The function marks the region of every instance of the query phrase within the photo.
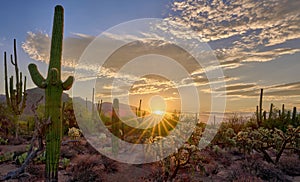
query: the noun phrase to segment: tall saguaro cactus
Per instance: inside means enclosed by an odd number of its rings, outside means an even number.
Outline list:
[[[40,88],[45,89],[45,114],[46,118],[49,118],[51,122],[46,131],[46,181],[58,181],[58,168],[60,152],[60,148],[62,135],[62,96],[63,90],[67,90],[71,88],[74,78],[71,76],[64,82],[61,81],[61,62],[63,39],[63,31],[64,15],[64,11],[62,6],[58,5],[55,8],[53,27],[50,56],[50,61],[48,70],[48,74],[46,79],[40,74],[35,64],[31,64],[28,66],[32,80]]]
[[[111,120],[112,122],[112,132],[114,136],[112,136],[112,152],[114,156],[117,156],[119,149],[119,145],[118,141],[121,137],[120,128],[119,111],[119,100],[115,98],[113,101],[112,112]]]
[[[262,122],[263,114],[263,110],[262,106],[263,100],[263,89],[261,89],[260,95],[259,110],[259,121],[258,126],[260,126]]]
[[[8,79],[7,60],[7,56],[5,51],[4,53],[4,64],[5,90],[6,100],[7,106],[11,108],[13,112],[17,117],[22,114],[26,106],[27,93],[26,92],[26,75],[24,78],[24,85],[23,83],[23,79],[22,72],[19,71],[17,55],[16,46],[16,39],[14,39],[14,52],[13,56],[11,53],[10,58],[11,63],[14,67],[15,71],[15,78],[16,82],[15,85],[16,87],[14,89],[14,78],[12,75],[9,79],[9,85],[8,83]],[[18,123],[16,126],[16,138],[18,138]]]

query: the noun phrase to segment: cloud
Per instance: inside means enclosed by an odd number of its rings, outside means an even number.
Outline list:
[[[41,32],[28,32],[27,35],[26,40],[22,45],[23,50],[28,54],[30,58],[39,61],[47,63],[49,63],[50,57],[50,50],[51,38],[48,34]],[[73,67],[77,64],[80,57],[83,52],[87,46],[94,38],[93,36],[85,35],[86,34],[73,33],[74,37],[68,37],[64,39],[63,46],[62,65],[66,67]]]
[[[168,19],[174,21],[183,26],[187,26],[194,30],[202,39],[210,44],[215,51],[216,55],[224,69],[230,69],[237,68],[249,62],[262,62],[271,61],[281,56],[295,53],[300,51],[299,46],[295,49],[287,46],[280,49],[276,49],[265,51],[267,47],[283,44],[290,40],[300,39],[300,15],[299,11],[300,5],[300,1],[288,0],[263,0],[259,1],[253,0],[233,1],[221,1],[217,0],[207,1],[202,0],[198,1],[194,0],[183,1],[179,1],[174,1],[172,7],[173,12]]]
[[[27,35],[26,40],[22,45],[23,50],[30,56],[30,58],[35,60],[48,63],[50,58],[50,46],[51,42],[48,34],[41,32],[34,33],[32,32],[28,32]]]

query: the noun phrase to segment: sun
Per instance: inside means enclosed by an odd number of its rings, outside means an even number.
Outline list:
[[[153,114],[160,115],[161,116],[165,114],[165,111],[159,110],[155,110],[154,109]]]
[[[157,116],[161,116],[165,115],[166,108],[166,104],[164,98],[158,95],[154,95],[156,96],[152,96],[149,103],[150,107],[151,113]]]

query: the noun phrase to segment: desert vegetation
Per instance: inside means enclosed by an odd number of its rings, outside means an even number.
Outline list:
[[[149,129],[136,129],[124,124],[119,117],[120,107],[119,99],[115,98],[112,103],[105,103],[101,100],[96,104],[93,97],[91,110],[87,107],[88,103],[82,100],[81,104],[82,108],[81,119],[85,118],[87,124],[97,122],[96,118],[97,114],[102,122],[115,137],[110,141],[104,141],[111,144],[107,148],[116,156],[122,147],[116,138],[135,144],[150,144],[161,140],[172,132],[176,126],[192,121],[196,125],[187,141],[181,146],[173,146],[179,138],[175,137],[164,147],[175,147],[175,152],[156,162],[141,164],[126,164],[110,159],[93,148],[83,135],[84,128],[79,127],[74,112],[72,99],[63,99],[63,91],[71,88],[74,78],[70,77],[65,81],[61,82],[61,64],[63,21],[63,9],[60,5],[55,10],[50,61],[47,78],[43,78],[34,64],[29,64],[30,77],[40,90],[36,99],[29,99],[34,89],[26,89],[26,79],[19,71],[16,50],[16,41],[14,41],[14,54],[11,58],[11,62],[14,66],[16,83],[13,83],[13,76],[8,80],[6,53],[4,53],[5,77],[5,100],[0,106],[0,180],[25,181],[153,181],[161,182],[166,181],[293,181],[300,180],[300,117],[296,107],[286,108],[284,104],[279,108],[271,104],[269,111],[263,110],[263,88],[259,97],[259,105],[254,109],[252,117],[246,117],[236,113],[223,122],[214,138],[205,148],[200,150],[198,146],[204,132],[209,132],[215,129],[215,124],[209,124],[198,120],[197,114],[187,114],[176,112],[164,114],[160,123]],[[137,107],[132,109],[137,122],[143,121],[149,113],[141,108],[142,99]],[[182,125],[184,131],[189,129],[190,125]],[[110,105],[111,110],[105,110],[104,104]],[[24,112],[26,108],[30,108],[29,114]],[[134,120],[130,116],[127,120]]]

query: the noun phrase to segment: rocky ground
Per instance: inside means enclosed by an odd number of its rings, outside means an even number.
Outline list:
[[[248,156],[234,150],[229,151],[221,150],[217,150],[209,148],[195,153],[196,157],[192,158],[190,162],[186,165],[181,167],[174,181],[300,181],[300,161],[297,155],[289,153],[285,153],[279,164],[275,165],[265,162],[259,154]],[[110,159],[100,154],[82,138],[77,142],[68,142],[61,146],[61,160],[59,174],[59,181],[65,182],[78,181],[107,181],[115,182],[119,181],[123,182],[136,181],[164,181],[164,175],[162,175],[163,167],[159,162],[149,164],[133,165],[121,163]],[[0,179],[9,172],[20,167],[17,156],[27,151],[29,143],[25,141],[18,145],[0,145],[0,155],[7,155],[8,160],[3,160],[0,163]],[[17,179],[9,180],[10,181],[43,181],[44,177],[44,166],[42,157],[39,157],[26,168],[26,172]],[[11,157],[7,154],[16,155]],[[63,139],[68,141],[68,138]]]

